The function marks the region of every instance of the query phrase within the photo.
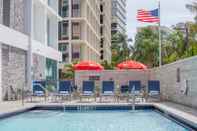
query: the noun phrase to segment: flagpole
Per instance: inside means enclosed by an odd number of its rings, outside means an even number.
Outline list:
[[[159,34],[159,67],[163,66],[162,65],[162,46],[161,33],[161,14],[160,7],[161,9],[160,5],[160,1],[158,1],[159,17],[159,23],[158,24],[159,28],[158,26]]]

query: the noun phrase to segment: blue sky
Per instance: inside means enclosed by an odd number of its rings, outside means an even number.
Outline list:
[[[160,0],[161,2],[161,23],[162,25],[170,27],[170,26],[175,24],[179,22],[192,21],[194,16],[185,8],[185,4],[187,3],[191,3],[193,1],[191,0]],[[136,33],[136,28],[148,25],[152,25],[150,24],[145,24],[143,23],[137,22],[136,18],[137,10],[142,8],[145,9],[150,10],[154,9],[158,7],[158,0],[127,0],[127,33],[128,37],[133,38],[133,40]]]

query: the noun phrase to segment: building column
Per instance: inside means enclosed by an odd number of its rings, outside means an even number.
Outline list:
[[[29,6],[28,11],[29,17],[28,26],[29,38],[29,42],[27,56],[27,87],[28,89],[32,89],[32,83],[33,71],[33,67],[32,62],[33,64],[32,55],[32,46],[33,30],[33,7],[34,9],[33,4],[34,6],[33,1],[34,0],[30,0],[32,1],[28,4]]]
[[[68,45],[69,59],[69,63],[72,63],[72,44],[71,46],[72,42],[71,43],[72,39],[72,20],[71,22],[72,14],[72,0],[69,0],[69,4],[68,2],[69,8],[69,13],[68,20],[69,18],[68,25],[69,29],[68,27],[69,33],[68,31],[69,35],[69,41]]]
[[[2,84],[2,44],[0,42],[0,102],[4,100],[3,99],[2,93],[3,95],[2,90],[3,92],[2,87],[3,89]]]

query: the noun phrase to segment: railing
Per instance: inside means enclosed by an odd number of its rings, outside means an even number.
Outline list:
[[[94,106],[90,106],[82,105],[78,105],[77,107],[77,111],[87,111],[96,110],[96,107]]]

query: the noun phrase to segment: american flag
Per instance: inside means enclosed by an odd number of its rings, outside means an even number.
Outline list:
[[[138,21],[151,23],[158,22],[160,21],[159,14],[159,9],[157,9],[149,11],[143,9],[139,9],[141,10],[138,10],[137,15],[137,19]]]

